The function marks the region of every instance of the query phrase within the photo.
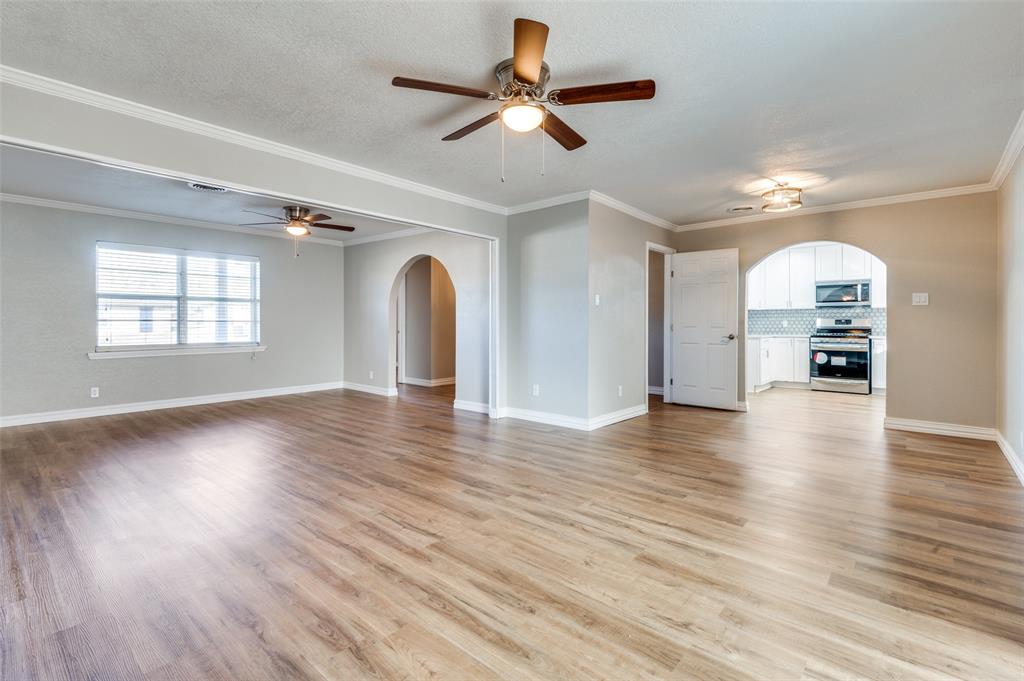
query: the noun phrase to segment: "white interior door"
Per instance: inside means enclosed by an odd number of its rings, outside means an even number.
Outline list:
[[[671,322],[672,354],[671,394],[673,403],[731,409],[737,409],[737,375],[738,343],[737,339],[738,307],[738,249],[672,254],[672,318]]]

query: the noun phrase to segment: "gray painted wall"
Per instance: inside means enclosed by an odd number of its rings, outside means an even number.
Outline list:
[[[447,379],[455,376],[455,346],[456,342],[455,291],[449,275],[439,261],[431,257],[425,257],[415,262],[405,275],[406,296],[405,311],[406,348],[405,373],[407,378],[428,379]]]
[[[849,243],[877,255],[887,266],[887,416],[984,427],[995,425],[996,367],[996,334],[986,330],[996,329],[996,194],[987,193],[753,222],[675,234],[673,246],[680,252],[727,248],[739,248],[741,282],[744,273],[770,253],[793,244],[822,240]],[[738,400],[744,400],[745,293],[740,286]],[[912,292],[929,292],[930,306],[911,306]]]
[[[588,361],[588,258],[587,254],[588,200],[508,216],[508,368],[507,393],[510,407],[586,418],[588,414],[587,385]],[[534,384],[540,385],[540,395],[534,396],[531,389]]]
[[[998,194],[998,247],[999,253],[998,276],[999,287],[998,302],[997,358],[998,376],[997,427],[1012,448],[1024,468],[1024,155],[1020,155]]]
[[[650,251],[648,255],[649,259],[648,274],[648,385],[654,387],[663,387],[664,373],[664,286],[665,254],[658,252]]]
[[[647,288],[646,269],[648,254],[647,242],[668,243],[671,233],[600,203],[589,201],[589,378],[588,382],[589,416],[594,417],[647,403],[647,392],[645,308],[647,304]],[[595,295],[600,295],[600,305],[595,304]],[[623,391],[622,397],[617,396],[620,385]]]
[[[431,258],[421,258],[411,266],[405,276],[405,334],[405,375],[410,378],[431,379]]]
[[[345,381],[382,388],[395,387],[394,369],[396,358],[395,339],[397,283],[416,259],[428,254],[440,261],[448,272],[455,288],[456,304],[456,400],[488,404],[489,374],[490,247],[488,240],[440,232],[424,234],[345,247]]]
[[[343,248],[306,243],[299,259],[293,258],[291,245],[286,240],[2,202],[0,212],[0,415],[11,415],[341,381],[343,347]],[[259,256],[261,261],[261,338],[268,350],[260,353],[89,360],[85,354],[95,349],[95,242],[108,241]],[[91,386],[100,387],[100,398],[89,398]]]

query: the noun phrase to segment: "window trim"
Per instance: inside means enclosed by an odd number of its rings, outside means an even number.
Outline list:
[[[261,344],[261,333],[262,313],[260,309],[261,297],[261,262],[259,256],[245,255],[208,251],[103,241],[96,241],[94,248],[94,302],[102,296],[98,291],[99,267],[96,255],[99,249],[103,248],[142,253],[157,253],[176,256],[178,260],[179,296],[141,294],[117,294],[111,297],[126,299],[132,298],[177,301],[178,311],[178,337],[180,342],[188,328],[187,305],[190,300],[217,301],[221,299],[207,296],[197,296],[191,297],[187,295],[187,273],[182,260],[189,257],[213,258],[221,262],[228,260],[256,264],[255,275],[251,281],[252,327],[255,331],[256,340],[249,343],[186,343],[142,345],[98,345],[98,335],[94,337],[93,351],[87,353],[88,359],[103,359],[183,355],[220,354],[264,351],[267,347]]]

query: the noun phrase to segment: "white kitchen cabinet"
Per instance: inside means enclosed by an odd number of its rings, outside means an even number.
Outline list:
[[[793,342],[793,338],[770,338],[771,354],[770,358],[771,366],[771,380],[792,382],[794,379]]]
[[[857,247],[843,244],[842,247],[842,279],[847,281],[869,279],[871,275],[871,256],[865,251]]]
[[[883,338],[872,338],[872,346],[871,363],[872,385],[873,389],[886,389],[887,340]]]
[[[880,260],[877,257],[871,256],[871,306],[874,308],[885,308],[887,296],[887,266]]]
[[[760,339],[748,337],[746,339],[745,359],[746,363],[745,370],[745,388],[748,393],[754,392],[756,386],[759,385],[760,373]]]
[[[795,309],[814,309],[816,302],[815,290],[816,264],[816,247],[810,246],[789,249],[789,307]]]
[[[842,244],[828,244],[815,247],[815,273],[816,281],[838,281],[843,279],[843,271]]]
[[[766,277],[766,268],[763,262],[750,271],[748,278],[747,297],[748,309],[757,310],[766,309],[766,285],[765,281]]]
[[[762,338],[759,345],[759,358],[758,385],[767,385],[773,380],[771,366],[771,346],[770,339]]]
[[[810,342],[809,338],[794,338],[793,343],[793,381],[799,383],[810,383]]]
[[[765,273],[765,309],[787,309],[789,305],[789,287],[790,279],[789,256],[788,250],[783,250],[772,255],[764,261]]]

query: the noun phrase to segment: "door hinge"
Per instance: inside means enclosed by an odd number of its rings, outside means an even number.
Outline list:
[[[671,379],[670,377],[670,386],[673,385],[674,385],[674,379]]]
[[[674,278],[674,271],[673,269],[670,273],[670,278]]]
[[[674,324],[670,324],[670,332],[674,332]]]

